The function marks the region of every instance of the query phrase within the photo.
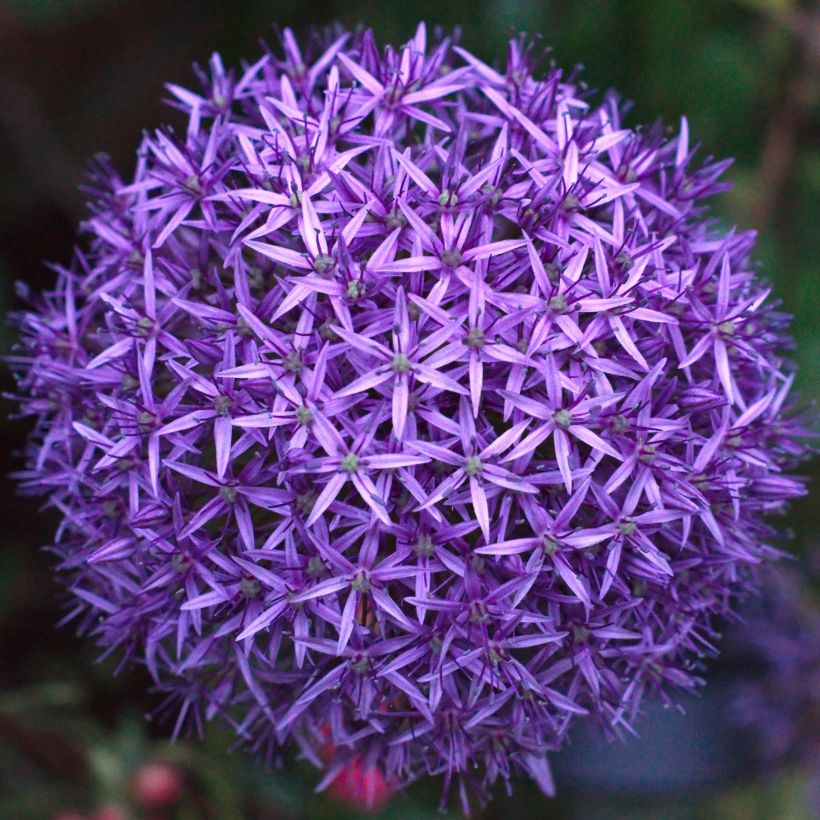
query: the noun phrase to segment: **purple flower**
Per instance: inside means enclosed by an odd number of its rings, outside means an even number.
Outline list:
[[[751,600],[743,611],[744,619],[733,625],[726,636],[727,652],[735,663],[753,670],[735,684],[731,713],[733,721],[748,732],[754,761],[763,769],[770,772],[773,767],[796,765],[805,771],[808,781],[808,798],[816,799],[820,778],[820,629],[820,618],[815,605],[806,594],[806,581],[796,573],[772,572],[767,578],[759,598]]]
[[[694,688],[712,623],[749,584],[776,534],[762,519],[804,489],[785,473],[805,451],[787,398],[793,377],[785,321],[752,271],[752,233],[723,233],[709,221],[704,199],[726,188],[718,179],[727,163],[696,165],[685,119],[677,136],[625,129],[614,97],[599,104],[557,69],[536,74],[537,57],[524,40],[510,42],[507,69],[499,73],[446,39],[429,48],[423,24],[405,47],[379,51],[370,32],[314,41],[304,54],[286,30],[283,57],[268,54],[236,76],[214,56],[199,94],[169,85],[173,105],[188,117],[184,135],[163,130],[144,136],[133,181],[125,182],[103,161],[95,169],[86,247],[59,274],[57,286],[19,316],[24,346],[15,360],[23,411],[35,418],[22,487],[46,495],[64,517],[53,547],[73,601],[70,616],[106,650],[144,664],[178,716],[175,733],[220,716],[257,752],[270,758],[291,741],[318,766],[323,748],[336,749],[331,775],[352,759],[399,785],[435,773],[467,795],[523,769],[551,792],[547,753],[560,745],[574,717],[590,713],[611,733],[627,729],[645,691]]]

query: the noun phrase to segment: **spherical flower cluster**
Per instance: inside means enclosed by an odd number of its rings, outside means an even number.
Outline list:
[[[744,619],[727,634],[727,650],[739,665],[754,672],[735,683],[730,713],[734,722],[748,732],[754,761],[767,773],[779,767],[795,764],[804,770],[809,779],[810,798],[820,798],[820,616],[816,602],[806,594],[805,579],[795,574],[772,572],[766,580],[762,595],[743,610]],[[810,814],[817,814],[819,804]]]
[[[695,163],[685,119],[678,133],[625,128],[616,96],[598,103],[574,76],[537,68],[540,56],[522,39],[510,43],[506,70],[494,70],[446,38],[431,47],[423,25],[405,47],[379,50],[371,33],[317,36],[305,53],[286,30],[281,57],[271,53],[234,75],[214,56],[198,93],[169,85],[172,102],[188,118],[183,134],[164,129],[143,137],[133,180],[123,181],[105,161],[96,168],[86,248],[21,318],[24,350],[15,358],[24,410],[36,418],[23,485],[47,496],[63,518],[54,548],[74,603],[71,614],[107,651],[144,664],[178,715],[177,731],[219,715],[257,752],[271,758],[289,741],[319,766],[332,746],[325,784],[353,760],[399,786],[425,774],[441,774],[466,794],[522,769],[551,791],[546,753],[559,746],[573,718],[588,713],[611,732],[628,727],[644,692],[696,686],[713,616],[724,612],[758,563],[775,553],[763,516],[803,490],[782,472],[802,454],[795,423],[785,415],[791,379],[785,317],[772,306],[749,261],[753,234],[721,231],[709,221],[704,199],[723,189],[724,162]]]

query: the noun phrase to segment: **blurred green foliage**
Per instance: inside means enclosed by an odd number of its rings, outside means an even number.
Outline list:
[[[85,160],[98,151],[108,151],[124,174],[130,170],[140,130],[176,118],[160,105],[163,81],[191,83],[189,64],[219,49],[230,64],[258,54],[258,37],[274,41],[271,24],[293,26],[301,36],[315,23],[371,24],[383,43],[408,39],[420,18],[449,30],[460,26],[463,43],[489,62],[503,62],[508,36],[523,29],[542,38],[560,65],[584,64],[586,82],[602,91],[613,86],[634,103],[631,125],[661,118],[673,127],[685,113],[703,155],[737,157],[728,175],[736,187],[714,203],[723,223],[760,229],[758,260],[786,309],[794,315],[800,390],[808,404],[820,400],[820,289],[817,283],[820,213],[820,11],[796,0],[462,0],[391,3],[380,0],[330,0],[320,5],[287,0],[0,0],[0,310],[14,304],[13,278],[42,287],[52,278],[40,260],[68,258],[84,199],[76,189]],[[213,727],[204,740],[167,744],[168,727],[144,722],[143,714],[157,705],[140,669],[113,676],[113,662],[94,665],[95,648],[54,626],[61,614],[62,598],[40,545],[49,542],[55,521],[30,500],[7,506],[0,569],[0,818],[47,818],[69,810],[91,813],[117,804],[126,816],[196,818],[355,817],[356,810],[311,793],[318,777],[305,763],[272,773],[252,764],[243,753],[230,754],[231,734]],[[546,806],[528,784],[489,807],[483,817],[507,817],[535,811],[558,817],[611,818],[805,818],[805,774],[790,770],[756,782],[733,783],[698,795],[603,796],[559,788],[559,798]],[[166,811],[139,809],[134,792],[133,776],[147,761],[160,759],[177,766],[184,781],[184,799]],[[817,561],[820,511],[803,500],[783,527],[796,532],[792,545],[808,565]],[[387,808],[384,818],[433,817],[437,784],[422,784]],[[21,466],[14,456],[27,425],[17,420],[3,427],[2,473]],[[2,352],[10,351],[14,336],[6,328],[0,334]],[[8,479],[1,489],[10,498],[14,488]]]

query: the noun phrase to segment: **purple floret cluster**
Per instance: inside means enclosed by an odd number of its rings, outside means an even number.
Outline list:
[[[749,259],[754,234],[722,230],[710,220],[704,200],[722,189],[726,162],[696,162],[685,119],[677,132],[623,127],[623,106],[613,94],[598,103],[574,75],[546,65],[524,39],[511,41],[505,70],[495,70],[445,38],[430,45],[423,25],[403,48],[378,48],[370,31],[316,36],[304,52],[286,30],[282,50],[232,74],[215,55],[196,92],[169,85],[172,103],[187,119],[181,134],[165,128],[143,136],[133,179],[124,180],[103,160],[95,168],[84,249],[20,318],[23,342],[15,361],[24,412],[35,417],[23,487],[44,494],[63,519],[53,546],[73,603],[70,616],[108,652],[145,665],[182,731],[221,717],[259,754],[274,759],[291,742],[332,779],[353,759],[380,768],[391,785],[439,774],[467,795],[523,770],[551,792],[548,758],[577,716],[587,714],[613,734],[629,728],[644,693],[694,688],[711,645],[711,623],[752,580],[756,565],[776,554],[764,516],[802,492],[802,483],[783,474],[802,456],[798,425],[790,415],[787,318],[775,308]]]
[[[726,637],[728,651],[734,660],[754,672],[735,683],[731,713],[734,722],[748,732],[754,760],[768,774],[780,767],[794,765],[802,769],[807,779],[807,799],[815,804],[807,808],[809,817],[820,814],[820,616],[816,603],[807,592],[805,580],[795,573],[772,572],[766,579],[761,595],[744,608],[744,620],[733,627]]]

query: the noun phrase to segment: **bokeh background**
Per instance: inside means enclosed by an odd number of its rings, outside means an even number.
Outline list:
[[[508,35],[522,30],[537,34],[566,68],[581,62],[588,83],[601,91],[614,86],[634,102],[631,124],[662,118],[674,126],[684,112],[704,154],[737,158],[728,175],[736,187],[714,204],[723,222],[759,229],[758,258],[794,322],[802,399],[809,406],[820,396],[820,4],[780,0],[326,0],[0,0],[0,310],[14,308],[14,280],[45,288],[52,279],[42,260],[67,261],[85,200],[79,188],[86,161],[99,151],[109,153],[120,172],[129,173],[141,129],[178,120],[162,103],[164,81],[191,84],[190,64],[219,49],[229,65],[259,54],[259,38],[275,43],[274,24],[304,32],[332,21],[373,26],[381,42],[404,41],[420,18],[449,30],[459,25],[463,44],[490,62],[503,61]],[[204,739],[167,744],[167,726],[143,717],[158,704],[141,669],[116,671],[114,662],[95,663],[95,649],[67,629],[55,630],[64,604],[44,550],[56,520],[30,500],[16,500],[8,471],[21,467],[18,452],[27,421],[13,419],[0,425],[0,485],[3,519],[0,543],[0,818],[22,818],[245,818],[356,817],[361,811],[350,793],[315,796],[316,772],[298,763],[283,771],[267,772],[239,753],[229,753],[230,737],[214,726]],[[784,543],[799,557],[780,573],[779,589],[746,607],[751,626],[729,628],[723,658],[712,664],[710,684],[701,698],[684,701],[687,716],[649,704],[637,738],[615,746],[582,731],[555,761],[559,798],[546,802],[526,783],[479,814],[484,818],[532,815],[559,818],[808,818],[820,815],[820,637],[816,580],[820,566],[820,507],[805,498],[783,524]],[[436,816],[438,784],[421,784],[388,804],[381,816],[410,819]],[[0,329],[2,354],[14,347],[13,330]],[[764,732],[742,725],[761,714]],[[14,390],[8,373],[2,369],[2,389]]]

